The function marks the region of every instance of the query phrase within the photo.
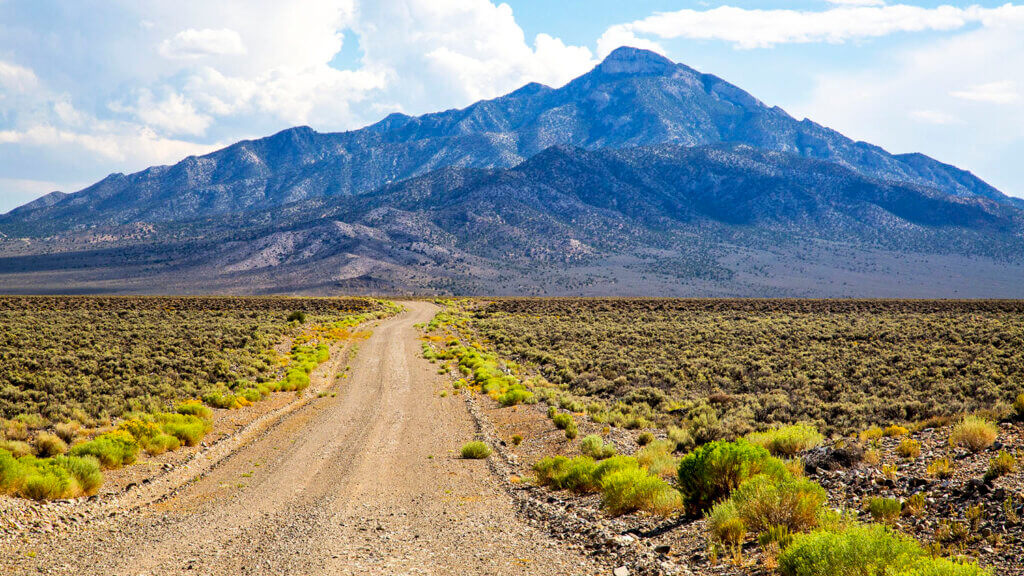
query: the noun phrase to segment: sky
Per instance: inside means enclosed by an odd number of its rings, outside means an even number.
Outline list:
[[[736,84],[766,103],[898,153],[921,152],[971,171],[1008,194],[1024,197],[1024,3],[887,3],[882,0],[733,1],[511,0],[500,4],[486,0],[75,0],[0,0],[0,214],[52,190],[76,191],[114,172],[128,173],[211,151],[242,139],[262,137],[291,126],[308,125],[321,132],[357,129],[396,111],[412,114],[462,107],[480,99],[496,97],[532,80],[556,87],[589,70],[614,48],[625,45],[647,48]]]

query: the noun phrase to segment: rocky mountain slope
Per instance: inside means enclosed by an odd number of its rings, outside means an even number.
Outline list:
[[[591,72],[558,89],[530,84],[508,95],[462,109],[415,117],[393,115],[363,130],[329,135],[301,127],[128,176],[116,174],[76,194],[53,194],[0,217],[0,278],[6,291],[272,292],[399,291],[418,293],[949,296],[1024,296],[1023,213],[1012,200],[971,174],[921,155],[894,155],[763,104],[733,85],[643,50],[619,49]]]

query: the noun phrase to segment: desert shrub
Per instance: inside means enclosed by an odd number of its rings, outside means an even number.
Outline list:
[[[87,442],[72,447],[70,454],[74,456],[94,456],[104,468],[117,468],[135,461],[139,448],[139,444],[131,434],[121,429],[98,436]]]
[[[518,446],[522,443],[523,439],[523,437],[522,436],[518,434],[514,434],[511,438],[511,442],[514,446]]]
[[[306,314],[302,311],[297,310],[290,313],[287,317],[287,322],[297,322],[301,324],[306,322]]]
[[[21,496],[35,500],[46,500],[66,498],[71,496],[72,490],[72,475],[62,467],[54,465],[49,462],[39,461],[29,465],[31,469],[25,476],[18,492]]]
[[[152,456],[159,455],[168,451],[172,451],[177,449],[182,445],[179,439],[171,435],[163,433],[160,433],[154,436],[140,440],[140,445],[142,449]]]
[[[713,540],[728,546],[736,547],[742,545],[746,537],[747,531],[747,526],[739,514],[735,504],[731,499],[720,502],[713,507],[706,515],[709,531]]]
[[[1020,393],[1016,398],[1013,404],[1014,411],[1019,419],[1024,419],[1024,393]]]
[[[74,442],[81,430],[81,425],[77,422],[61,422],[54,426],[54,433],[62,440],[69,445]]]
[[[893,424],[889,426],[884,429],[883,434],[886,437],[901,437],[909,434],[909,430],[905,427]]]
[[[137,440],[149,438],[161,433],[159,426],[153,422],[149,415],[139,415],[127,419],[119,423],[118,429],[126,431],[130,434]]]
[[[75,496],[84,495],[88,496],[96,493],[103,482],[103,477],[100,468],[100,464],[95,458],[90,456],[80,457],[67,457],[59,456],[54,459],[56,463],[68,471],[74,479],[77,487]]]
[[[676,451],[689,451],[696,445],[691,434],[687,429],[673,426],[670,426],[667,430],[668,439],[674,442]]]
[[[784,526],[792,532],[803,532],[816,527],[819,514],[826,499],[826,493],[822,487],[810,480],[786,478],[778,479],[759,474],[742,483],[733,493],[731,497],[741,518],[749,529],[760,533],[772,526]]]
[[[10,493],[14,491],[19,487],[24,476],[24,471],[19,461],[12,453],[1,447],[0,448],[0,493]]]
[[[764,447],[772,454],[778,456],[792,456],[799,452],[819,446],[823,442],[824,438],[815,427],[807,424],[800,423],[793,425],[774,428],[765,431],[748,434],[745,438],[752,444]]]
[[[33,447],[29,444],[27,442],[14,440],[5,440],[0,442],[0,450],[5,450],[11,453],[15,457],[17,458],[34,453]]]
[[[8,440],[23,441],[28,439],[29,435],[29,429],[26,423],[18,420],[10,420],[3,422],[3,437]]]
[[[45,428],[49,425],[49,421],[41,415],[37,413],[21,413],[14,417],[13,421],[22,423],[30,430],[39,430]]]
[[[573,422],[572,415],[567,413],[560,413],[556,412],[551,418],[555,426],[559,429],[563,430],[567,428],[569,424]]]
[[[88,456],[84,458],[60,456],[49,458],[37,458],[30,455],[15,459],[10,453],[0,450],[0,493],[7,493],[37,500],[44,500],[70,498],[94,494],[102,483],[102,478],[97,460]]]
[[[901,501],[893,498],[877,497],[868,498],[866,508],[876,522],[891,523],[901,515],[903,506]]]
[[[951,459],[944,457],[942,458],[938,458],[929,463],[926,470],[927,474],[930,476],[941,479],[947,479],[953,476],[954,466]]]
[[[499,403],[504,406],[511,406],[519,404],[533,404],[537,402],[533,392],[526,389],[521,385],[514,385],[498,398]]]
[[[924,557],[925,553],[914,539],[901,535],[882,525],[854,525],[841,532],[818,531],[795,535],[790,546],[781,553],[778,560],[780,574],[784,576],[883,576],[894,570],[911,566]]]
[[[675,443],[669,440],[659,440],[648,444],[639,450],[635,455],[640,466],[646,469],[652,474],[662,477],[670,477],[676,474],[678,464],[678,460],[673,455],[673,451]]]
[[[967,415],[954,426],[949,438],[951,445],[963,447],[973,452],[977,453],[993,444],[998,436],[998,427],[992,422],[976,416]]]
[[[60,438],[54,434],[43,432],[37,435],[34,443],[36,454],[41,457],[49,457],[64,454],[67,450],[67,444]]]
[[[486,459],[491,455],[492,451],[490,447],[486,443],[479,441],[473,441],[463,445],[460,452],[463,459]]]
[[[175,437],[186,446],[193,446],[198,445],[211,427],[210,422],[197,416],[171,413],[161,413],[154,416],[163,434]]]
[[[867,464],[874,466],[879,464],[881,460],[881,454],[879,450],[873,448],[864,451],[863,456],[863,461]]]
[[[758,474],[765,474],[773,478],[782,479],[788,476],[785,466],[779,459],[771,456],[767,449],[749,443],[744,440],[733,442],[716,441],[699,447],[681,459],[678,470],[678,483],[685,502],[695,511],[703,511],[708,509],[715,503],[727,497],[744,481]]]
[[[1000,477],[1014,472],[1016,468],[1016,460],[1014,456],[1004,450],[1000,450],[996,456],[990,459],[989,467],[985,474],[985,481],[990,482]]]
[[[896,451],[899,456],[910,459],[917,458],[921,452],[920,442],[912,439],[905,439],[897,446]]]
[[[204,403],[215,408],[226,409],[236,409],[242,406],[237,396],[229,392],[223,391],[205,393],[202,397]],[[293,386],[292,388],[281,388],[288,391],[297,390]],[[306,377],[308,387],[308,376],[307,379]]]
[[[868,442],[872,441],[877,440],[883,437],[884,433],[883,429],[877,426],[872,426],[867,429],[861,432],[859,436],[862,442]]]
[[[209,421],[212,417],[212,410],[207,406],[196,400],[187,401],[177,404],[175,411],[180,414],[196,416]]]
[[[612,444],[605,444],[602,438],[595,434],[586,436],[581,442],[580,447],[582,453],[597,460],[608,458],[616,454],[616,447]]]
[[[892,572],[893,576],[990,576],[991,572],[972,562],[964,562],[941,558],[926,557],[917,560],[912,566]]]
[[[642,447],[647,445],[655,439],[654,435],[650,432],[644,432],[637,436],[637,444]]]
[[[640,468],[624,468],[605,475],[600,481],[602,505],[611,515],[619,515],[637,510],[666,515],[681,508],[682,500],[678,492],[660,478],[649,474]]]

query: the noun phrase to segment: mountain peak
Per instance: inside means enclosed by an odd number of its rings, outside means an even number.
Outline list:
[[[653,51],[633,47],[623,46],[611,52],[597,68],[602,72],[608,74],[662,75],[675,70],[677,66],[673,61]]]

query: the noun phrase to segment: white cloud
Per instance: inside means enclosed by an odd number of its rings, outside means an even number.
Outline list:
[[[199,29],[189,28],[179,32],[174,36],[163,41],[160,45],[158,51],[163,57],[171,59],[198,59],[208,56],[241,55],[246,53],[246,48],[238,32],[230,29]]]
[[[1024,194],[1020,181],[1018,152],[1024,144],[1024,99],[1012,99],[1013,89],[1024,81],[1024,21],[1009,20],[940,38],[889,53],[884,61],[866,63],[859,71],[831,70],[818,76],[808,100],[791,107],[793,112],[834,128],[852,137],[877,144],[897,152],[919,151],[972,171],[1007,193]],[[993,82],[992,78],[1004,78],[1008,75],[1016,76],[1014,87],[1003,81]],[[992,99],[1000,100],[1001,106],[982,105],[992,103]]]
[[[951,91],[950,95],[965,100],[996,104],[1009,104],[1020,100],[1020,94],[1015,82],[1011,81],[997,81],[976,85],[966,90]]]
[[[882,6],[887,3],[883,0],[826,0],[829,4],[845,6]]]
[[[790,43],[841,43],[853,40],[880,37],[902,32],[947,31],[958,30],[972,24],[994,26],[1024,19],[1024,6],[1006,5],[992,9],[973,6],[962,8],[946,5],[933,8],[899,4],[895,5],[844,5],[820,11],[803,11],[783,9],[761,10],[724,6],[702,11],[687,9],[674,12],[658,13],[644,19],[609,27],[598,44],[608,44],[610,38],[636,37],[641,38],[652,36],[663,39],[681,38],[725,41],[743,49],[764,48]]]
[[[156,100],[150,90],[142,88],[134,106],[128,106],[114,102],[109,107],[116,112],[129,113],[148,126],[157,128],[170,135],[191,135],[196,136],[203,135],[214,120],[211,116],[197,112],[193,104],[179,93],[171,93],[161,100]]]
[[[0,61],[0,87],[13,91],[25,91],[36,87],[39,82],[34,72],[30,69],[3,61]]]
[[[938,125],[948,125],[962,123],[959,119],[952,115],[936,110],[912,110],[909,114],[911,118],[922,123]]]

